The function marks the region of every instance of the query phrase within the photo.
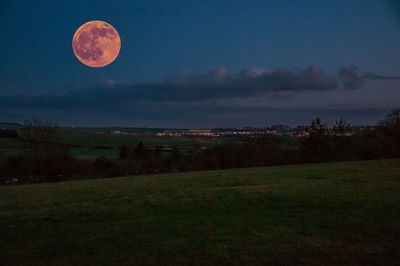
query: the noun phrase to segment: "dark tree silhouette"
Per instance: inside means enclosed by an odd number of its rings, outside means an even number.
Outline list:
[[[19,131],[19,135],[24,147],[31,152],[28,154],[33,160],[34,167],[36,168],[35,174],[37,174],[39,178],[42,178],[46,171],[44,170],[51,170],[52,174],[59,169],[52,169],[52,167],[55,163],[60,164],[59,159],[68,157],[66,146],[61,143],[62,133],[55,123],[38,120],[31,120],[25,122],[23,126]]]
[[[145,158],[146,154],[146,149],[142,141],[140,141],[135,148],[134,155],[135,159],[137,160],[141,160]]]
[[[400,135],[400,108],[399,108],[391,111],[387,114],[384,120],[378,123],[379,126],[386,128],[387,131],[392,134]]]
[[[391,157],[395,157],[400,156],[400,108],[392,110],[388,113],[384,120],[378,123],[379,128],[378,131],[381,130],[385,136],[384,142],[387,147],[386,150],[391,150]]]
[[[345,116],[342,116],[339,118],[340,119],[335,121],[335,125],[333,127],[333,131],[336,136],[347,136],[351,135],[352,131],[350,124],[351,123],[348,123],[344,117]]]
[[[130,152],[128,148],[124,145],[123,144],[120,148],[119,157],[119,159],[124,160],[125,160],[129,159],[130,155]]]
[[[333,127],[333,134],[332,139],[333,145],[333,149],[332,160],[352,160],[356,158],[355,152],[356,154],[357,150],[354,144],[354,138],[351,126],[342,115],[335,123]]]
[[[304,140],[302,144],[302,149],[304,156],[305,161],[315,162],[320,161],[329,161],[332,157],[332,143],[329,137],[329,131],[327,125],[322,123],[320,119],[316,117],[311,123],[310,127],[308,127],[307,132],[309,133],[309,137]]]
[[[322,123],[320,119],[321,118],[317,118],[313,120],[312,121],[310,127],[307,128],[307,132],[308,131],[310,135],[322,137],[328,135],[328,129],[327,125]]]

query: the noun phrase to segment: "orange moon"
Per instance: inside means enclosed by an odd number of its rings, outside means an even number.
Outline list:
[[[120,51],[121,45],[120,37],[116,29],[108,23],[103,21],[96,20],[87,22],[78,28],[73,36],[72,45],[73,51],[78,60],[82,63],[90,67],[103,67],[108,65],[114,61],[118,56]]]

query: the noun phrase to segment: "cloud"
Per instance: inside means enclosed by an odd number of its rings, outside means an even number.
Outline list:
[[[386,76],[380,75],[370,72],[365,72],[364,71],[363,76],[365,79],[376,80],[400,80],[400,76]]]
[[[343,86],[346,89],[352,90],[361,89],[364,84],[367,80],[400,80],[400,76],[389,76],[379,75],[372,72],[366,72],[360,73],[357,67],[353,65],[348,67],[343,68],[339,71],[337,75]]]
[[[346,67],[341,69],[337,74],[344,88],[347,89],[351,90],[360,89],[363,85],[365,81],[365,79],[360,75],[357,67],[355,66],[349,66],[351,67]]]
[[[40,95],[26,95],[22,94],[14,95],[0,95],[0,108],[16,109],[53,110],[99,110],[106,111],[117,110],[121,112],[134,106],[139,106],[143,103],[148,103],[155,108],[163,104],[172,106],[182,104],[192,105],[197,103],[216,102],[231,102],[236,99],[267,99],[271,102],[290,100],[301,92],[324,92],[337,90],[343,88],[353,90],[360,89],[367,80],[399,80],[400,77],[393,77],[378,75],[371,72],[360,73],[357,67],[353,66],[343,68],[338,72],[337,76],[327,75],[316,65],[303,70],[293,70],[283,69],[273,70],[265,68],[255,68],[245,69],[236,73],[231,72],[222,67],[204,74],[196,75],[183,75],[167,79],[161,82],[134,84],[122,84],[112,81],[98,85],[86,90],[73,90],[67,93],[59,95],[48,94]]]
[[[307,91],[326,91],[336,89],[338,85],[335,77],[324,75],[318,67],[313,66],[305,70],[298,71],[284,70],[272,70],[261,68],[246,69],[237,73],[230,72],[223,68],[219,68],[208,73],[199,75],[184,75],[167,79],[163,82],[135,84],[131,85],[114,83],[98,85],[88,90],[75,90],[62,95],[6,95],[0,96],[0,106],[17,107],[56,108],[73,107],[88,108],[103,105],[142,101],[151,102],[199,102],[220,99],[243,98],[258,97],[269,94],[285,93]]]

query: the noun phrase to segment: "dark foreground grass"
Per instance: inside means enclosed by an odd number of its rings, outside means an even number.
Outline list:
[[[396,264],[400,262],[400,160],[320,164],[162,175],[144,176],[86,181],[31,185],[0,188],[0,265],[9,265],[213,265],[217,264],[248,265],[273,264],[311,265],[326,264],[368,265]]]

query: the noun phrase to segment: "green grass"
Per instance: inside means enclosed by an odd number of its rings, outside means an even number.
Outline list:
[[[173,137],[160,137],[149,135],[140,136],[130,135],[99,134],[80,132],[70,132],[63,135],[63,142],[69,144],[88,146],[108,146],[118,148],[122,145],[132,146],[136,146],[139,141],[143,141],[147,145],[159,145],[163,144],[172,146],[180,144],[185,141],[190,143],[190,140]]]
[[[383,264],[397,264],[400,260],[400,160],[319,164],[158,175],[6,187],[0,187],[0,264],[5,265],[161,265],[215,265],[220,264],[243,265],[287,264],[296,265],[344,264],[348,265]]]
[[[3,159],[4,159],[10,156],[15,156],[20,155],[22,150],[21,147],[20,142],[18,139],[14,138],[0,138],[0,160]]]
[[[141,141],[143,141],[146,147],[162,145],[168,145],[172,147],[183,146],[192,146],[196,145],[209,146],[215,144],[216,140],[200,138],[176,137],[160,137],[152,135],[139,135],[141,136],[132,135],[96,134],[94,131],[74,130],[64,130],[63,133],[62,143],[70,145],[70,153],[74,156],[103,156],[111,158],[118,158],[120,147],[123,145],[130,147],[134,147]],[[0,159],[12,156],[23,154],[20,140],[13,138],[0,138]]]
[[[166,137],[160,137],[149,135],[138,136],[132,135],[95,134],[92,132],[85,132],[80,131],[76,132],[66,132],[63,137],[63,142],[70,145],[75,145],[80,146],[70,148],[71,155],[76,156],[103,156],[111,158],[118,158],[120,148],[123,144],[128,147],[135,147],[141,140],[147,146],[169,145],[172,147],[183,145],[193,145],[197,142],[189,138]]]

